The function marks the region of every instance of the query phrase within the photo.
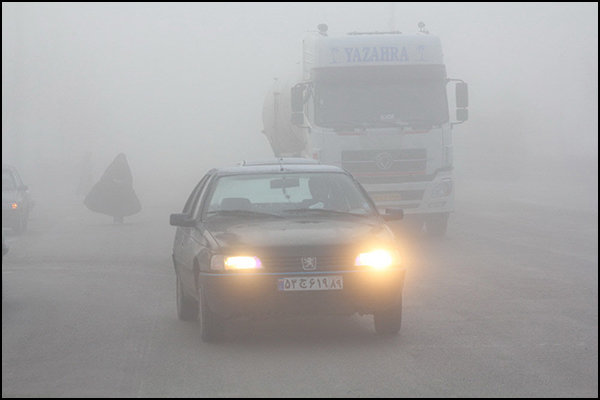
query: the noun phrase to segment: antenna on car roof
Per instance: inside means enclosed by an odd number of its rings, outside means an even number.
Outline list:
[[[281,156],[279,159],[280,169],[280,171],[284,171],[283,164],[282,165],[283,161],[283,159]]]

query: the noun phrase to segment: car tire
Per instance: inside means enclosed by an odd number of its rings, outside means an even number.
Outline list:
[[[402,302],[401,297],[398,303],[392,307],[384,310],[378,311],[373,314],[374,320],[374,325],[376,333],[380,335],[394,335],[398,333],[400,329],[401,325],[402,309]]]
[[[17,223],[13,226],[13,230],[16,234],[20,234],[24,233],[27,229],[28,218],[27,214],[23,214],[19,219]]]
[[[209,309],[203,291],[199,285],[198,289],[199,309],[198,317],[200,325],[201,336],[202,342],[216,342],[222,337],[224,330],[223,322],[221,318]]]
[[[193,321],[198,319],[198,303],[195,299],[191,298],[184,293],[181,281],[179,274],[176,274],[176,285],[177,307],[177,311],[179,319],[185,321]]]
[[[427,235],[432,238],[440,238],[445,236],[447,229],[449,214],[444,212],[443,214],[432,216],[428,218],[425,224],[425,227]]]

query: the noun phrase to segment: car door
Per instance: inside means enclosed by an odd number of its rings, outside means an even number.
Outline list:
[[[173,261],[176,272],[181,277],[182,281],[186,281],[189,279],[190,271],[193,265],[186,265],[190,263],[189,254],[189,240],[191,231],[196,228],[190,227],[183,227],[179,226],[176,230],[173,246]],[[200,181],[189,196],[183,208],[182,213],[192,217],[202,191],[208,179],[208,173]]]
[[[195,293],[194,261],[197,255],[207,250],[208,246],[208,242],[205,236],[205,229],[204,225],[200,219],[203,199],[210,186],[212,175],[207,174],[198,185],[189,204],[190,208],[189,211],[183,211],[189,214],[191,218],[195,219],[196,223],[194,227],[179,227],[180,233],[179,244],[180,267],[178,271],[180,275],[184,289],[188,293]]]

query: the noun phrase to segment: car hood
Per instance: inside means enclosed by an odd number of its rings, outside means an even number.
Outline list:
[[[387,244],[393,244],[394,236],[390,229],[385,224],[374,219],[364,219],[351,217],[342,219],[333,218],[329,219],[273,219],[229,222],[225,219],[217,218],[206,225],[207,229],[220,248],[249,249],[255,250],[262,249],[286,249],[293,253],[293,248],[324,248],[368,245],[372,243]]]

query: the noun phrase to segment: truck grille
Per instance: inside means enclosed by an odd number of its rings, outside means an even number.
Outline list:
[[[427,158],[426,149],[404,149],[400,150],[374,150],[342,151],[342,167],[352,174],[362,183],[393,183],[406,182],[408,177],[415,175],[424,175],[426,171]]]

